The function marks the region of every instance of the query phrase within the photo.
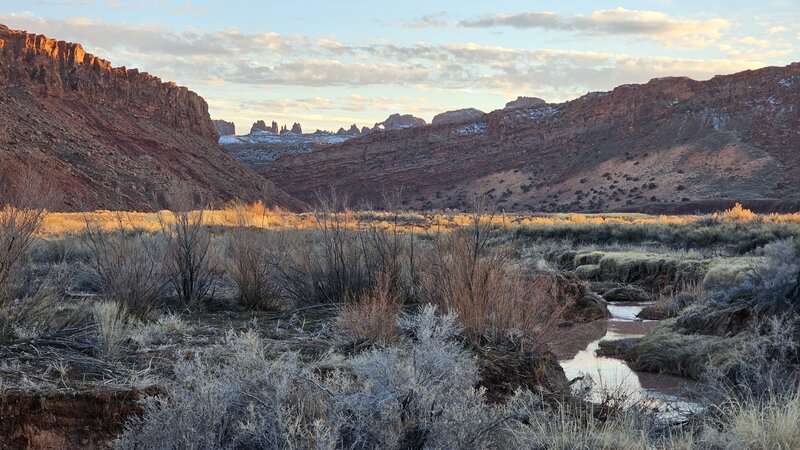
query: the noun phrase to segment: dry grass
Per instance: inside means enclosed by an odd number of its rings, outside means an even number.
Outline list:
[[[497,343],[510,338],[523,337],[533,344],[541,344],[548,333],[552,331],[566,305],[556,305],[548,294],[546,286],[540,283],[543,278],[532,278],[524,274],[513,262],[512,254],[509,248],[490,245],[490,228],[476,217],[472,225],[464,229],[438,236],[434,243],[434,248],[428,258],[427,267],[421,270],[421,284],[428,301],[441,306],[446,311],[456,313],[460,322],[464,328],[463,333],[474,342],[487,341]]]
[[[337,322],[338,327],[349,331],[355,338],[384,344],[396,341],[399,332],[398,321],[402,306],[402,301],[391,288],[388,279],[383,279],[375,287],[359,296],[356,301],[347,303],[340,307]]]
[[[800,447],[800,390],[783,396],[772,396],[761,402],[753,403],[734,402],[726,406],[721,419],[717,425],[723,432],[709,431],[709,439],[715,441],[719,447],[728,449],[739,448],[746,448],[756,450],[781,449],[796,449]]]
[[[92,308],[93,316],[97,332],[98,346],[99,353],[106,359],[114,359],[121,351],[124,347],[124,343],[129,337],[129,317],[124,305],[111,301],[95,303]]]

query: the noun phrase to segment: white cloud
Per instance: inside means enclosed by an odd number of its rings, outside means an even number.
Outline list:
[[[473,28],[486,28],[504,26],[520,29],[544,29],[570,31],[593,35],[631,35],[642,39],[655,41],[667,47],[701,48],[714,44],[731,25],[728,20],[719,18],[700,20],[695,19],[675,18],[659,11],[632,10],[621,8],[595,11],[588,15],[560,16],[551,12],[530,12],[515,14],[500,13],[482,16],[476,19],[459,21],[458,26]]]

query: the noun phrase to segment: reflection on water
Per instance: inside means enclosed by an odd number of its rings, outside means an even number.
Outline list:
[[[658,322],[652,321],[642,321],[635,316],[646,304],[638,303],[608,304],[613,318],[573,328],[568,336],[553,345],[554,350],[559,357],[567,378],[571,380],[581,376],[591,377],[594,384],[592,394],[592,401],[600,401],[608,395],[624,396],[633,401],[652,400],[652,405],[670,409],[669,415],[681,415],[697,408],[696,404],[687,401],[685,393],[692,384],[692,380],[675,376],[632,371],[625,362],[618,359],[596,356],[600,341],[641,337]]]

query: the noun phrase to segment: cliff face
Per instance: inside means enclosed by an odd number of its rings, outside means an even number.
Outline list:
[[[187,131],[212,140],[216,140],[216,132],[209,116],[207,103],[197,94],[171,82],[162,82],[159,78],[137,70],[111,66],[109,62],[85,52],[80,44],[59,41],[42,36],[9,29],[3,26],[0,30],[0,85],[22,87],[36,94],[68,99],[80,99],[90,101],[94,104],[113,108],[125,108],[138,118],[157,121],[171,128]]]
[[[403,186],[406,205],[420,208],[467,207],[472,196],[485,194],[508,210],[582,211],[605,210],[686,211],[730,206],[735,199],[768,209],[788,199],[800,199],[800,63],[784,67],[772,67],[699,81],[683,78],[661,78],[645,84],[620,86],[609,92],[593,93],[563,104],[538,104],[495,111],[471,122],[413,128],[376,133],[311,153],[284,157],[264,167],[261,171],[290,193],[309,200],[317,189],[334,187],[357,201],[367,200],[380,205],[384,186]]]
[[[210,201],[238,198],[263,199],[268,203],[292,207],[301,205],[218,147],[217,133],[209,116],[207,103],[195,93],[134,69],[115,68],[108,62],[85,52],[80,45],[9,29],[0,25],[0,169],[11,173],[27,170],[36,171],[53,184],[64,197],[59,208],[66,209],[92,208],[151,209],[177,184],[183,184]]]

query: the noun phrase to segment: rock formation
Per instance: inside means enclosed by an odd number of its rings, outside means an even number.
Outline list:
[[[278,124],[274,121],[272,121],[271,125],[267,126],[265,120],[259,120],[253,124],[250,131],[251,134],[255,132],[265,132],[274,134],[278,134],[283,131],[279,129]]]
[[[515,100],[507,103],[504,109],[517,109],[534,108],[546,106],[547,102],[542,99],[535,97],[530,97],[520,96]]]
[[[101,208],[145,210],[163,206],[161,202],[178,183],[183,184],[208,201],[238,198],[261,198],[270,203],[297,207],[297,202],[217,146],[218,134],[209,116],[206,102],[194,92],[135,69],[115,68],[108,62],[85,52],[79,44],[69,43],[0,26],[0,169],[8,173],[18,173],[26,168],[44,175],[63,197],[55,209]],[[22,189],[14,180],[3,178],[3,188]]]
[[[474,108],[467,108],[458,110],[450,111],[438,114],[432,119],[431,125],[441,125],[476,121],[485,115],[484,112]]]
[[[407,206],[426,209],[469,208],[470,197],[485,195],[502,209],[522,211],[641,211],[657,213],[687,213],[730,208],[736,200],[757,211],[791,210],[800,204],[800,62],[784,67],[770,67],[698,81],[680,77],[656,79],[644,84],[620,86],[609,92],[595,92],[559,105],[522,99],[510,108],[494,111],[473,122],[403,129],[390,133],[374,133],[314,152],[280,158],[261,171],[290,193],[311,201],[316,191],[333,187],[355,201],[381,205],[383,186],[402,186]],[[514,107],[527,102],[528,107]]]
[[[298,123],[294,123],[290,131],[297,134],[302,134],[302,128],[300,124]]]
[[[265,121],[261,120],[256,121],[251,127],[250,133],[261,132],[265,132],[269,131],[269,130],[266,125]]]
[[[410,114],[401,115],[396,113],[391,115],[384,121],[375,125],[375,129],[392,130],[396,130],[408,128],[413,128],[425,126],[426,124],[425,120],[413,116]]]
[[[232,122],[228,122],[224,120],[212,120],[213,123],[217,132],[220,136],[231,135],[235,135],[235,124]]]

